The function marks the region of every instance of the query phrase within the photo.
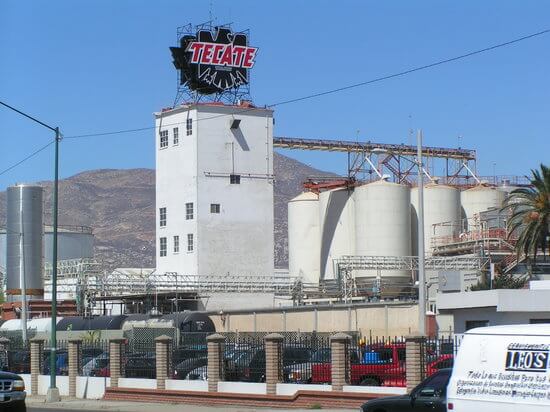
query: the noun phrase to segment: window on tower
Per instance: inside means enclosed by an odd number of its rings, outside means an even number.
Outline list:
[[[165,237],[161,237],[160,240],[160,257],[164,257],[167,256],[167,238]]]
[[[165,227],[167,223],[167,208],[165,207],[161,208],[159,208],[159,223],[160,227]]]
[[[160,139],[160,147],[161,149],[169,147],[168,146],[168,131],[166,130],[160,131],[160,135],[159,133]]]
[[[240,184],[241,176],[237,174],[230,174],[230,184]]]
[[[179,143],[179,128],[177,127],[175,128],[173,128],[173,143],[174,145],[178,145]]]
[[[173,237],[173,249],[174,253],[179,253],[179,235],[178,237],[177,235]]]
[[[220,204],[211,204],[210,207],[210,212],[215,214],[219,214],[220,212]]]
[[[186,203],[186,220],[192,220],[194,216],[194,212],[193,203]]]
[[[194,248],[194,235],[192,234],[187,234],[187,251],[189,252],[193,252]]]
[[[193,118],[187,118],[186,123],[186,135],[188,136],[192,135]]]

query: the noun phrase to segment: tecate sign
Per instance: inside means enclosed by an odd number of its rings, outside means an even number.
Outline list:
[[[174,65],[181,73],[180,84],[187,84],[189,88],[202,94],[218,93],[244,85],[249,83],[248,69],[253,68],[258,48],[248,46],[248,36],[243,33],[233,33],[229,28],[216,28],[214,32],[207,30],[199,30],[196,35],[186,35],[181,38],[179,47],[171,47]]]

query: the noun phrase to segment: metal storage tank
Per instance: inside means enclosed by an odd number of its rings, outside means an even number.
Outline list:
[[[337,275],[333,260],[346,255],[353,255],[355,252],[355,215],[354,200],[352,196],[353,192],[347,188],[340,188],[322,192],[319,196],[320,242],[321,240],[320,259],[320,279],[334,279]]]
[[[476,221],[479,221],[479,213],[487,210],[491,208],[500,208],[507,195],[506,192],[490,186],[479,185],[461,192],[461,197],[462,217],[466,220],[465,229],[468,230],[474,230],[476,225]]]
[[[6,293],[11,301],[21,301],[21,294],[22,282],[21,273],[24,272],[27,295],[39,299],[43,298],[43,191],[42,187],[27,185],[18,185],[7,188],[6,265],[7,278],[6,287]],[[21,233],[23,240],[23,268],[20,267],[20,239]]]
[[[59,226],[58,235],[58,256],[59,260],[66,260],[86,258],[94,258],[94,237],[92,228],[81,226]],[[53,256],[52,245],[53,247],[53,229],[49,226],[45,226],[44,231],[44,262],[51,263]],[[0,272],[6,269],[6,231],[0,228]]]
[[[56,331],[75,331],[98,330],[121,330],[126,317],[125,315],[116,315],[114,316],[104,316],[84,317],[74,316],[66,317],[58,321],[56,325]]]
[[[424,234],[425,252],[431,255],[433,244],[432,239],[447,236],[457,236],[461,228],[460,191],[454,187],[431,183],[424,186]],[[412,255],[418,255],[418,244],[417,240],[418,228],[418,188],[414,187],[411,191],[411,233]],[[449,223],[445,225],[437,225],[445,222]]]
[[[289,272],[291,276],[299,276],[307,283],[318,283],[320,274],[320,254],[319,205],[319,196],[311,192],[304,192],[288,202],[288,240],[289,262]]]
[[[66,260],[86,258],[94,258],[94,253],[93,249],[94,245],[94,238],[92,228],[84,226],[62,226],[60,225],[58,229],[58,260]],[[46,225],[44,232],[44,261],[51,263],[53,256],[53,228]]]
[[[193,311],[185,311],[183,312],[178,312],[161,316],[161,321],[169,321],[173,322],[173,326],[182,332],[209,332],[207,333],[215,332],[215,325],[208,315],[204,313]]]
[[[375,256],[411,256],[411,224],[410,201],[410,187],[381,180],[358,187],[355,191],[356,241],[356,255]],[[406,270],[398,270],[394,271],[382,271],[380,275],[384,278],[391,278],[395,284],[408,283],[411,279],[411,273]],[[366,270],[359,272],[359,276],[375,277],[379,274],[375,271]]]
[[[35,318],[27,321],[27,330],[33,330],[37,333],[50,333],[51,329],[51,318]],[[22,328],[22,319],[11,319],[4,322],[0,327],[0,331],[20,331]],[[60,316],[56,319],[62,319]]]

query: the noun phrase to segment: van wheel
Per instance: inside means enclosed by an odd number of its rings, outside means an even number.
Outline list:
[[[380,386],[380,382],[375,378],[371,377],[365,377],[367,378],[363,378],[360,383],[361,386]]]

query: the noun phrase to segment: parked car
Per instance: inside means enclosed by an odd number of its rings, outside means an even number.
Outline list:
[[[68,353],[66,350],[56,351],[56,375],[64,376],[68,375]],[[45,351],[43,361],[43,373],[46,375],[50,374],[50,368],[51,366],[50,361],[51,357],[51,353]]]
[[[396,343],[392,344],[378,344],[366,346],[363,350],[363,354],[360,362],[354,362],[353,357],[351,358],[350,373],[350,382],[352,385],[373,386],[398,386],[402,387],[406,386],[406,354],[405,343]],[[318,383],[327,384],[331,382],[331,363],[312,364],[312,383]],[[439,356],[434,353],[428,353],[427,375],[436,371],[442,367],[447,367],[452,366],[452,355],[443,355]]]
[[[351,362],[350,373],[350,381],[352,385],[377,386],[382,385],[385,380],[397,380],[405,378],[405,360],[406,352],[404,343],[399,343],[395,344],[377,344],[368,346],[363,349],[363,355],[360,362]],[[324,363],[312,365],[312,382],[325,384],[331,382],[331,363]]]
[[[91,376],[102,377],[110,377],[110,368],[109,366],[105,366],[105,367],[95,370]]]
[[[110,360],[109,353],[105,352],[93,358],[88,361],[85,364],[83,359],[82,376],[98,376],[97,371],[104,368],[108,366]]]
[[[188,374],[192,371],[198,368],[207,366],[208,360],[207,356],[202,357],[194,357],[186,359],[177,364],[174,369],[172,373],[172,379],[187,379]]]
[[[25,385],[23,379],[17,374],[6,372],[0,372],[0,411],[8,410],[16,412],[26,412],[25,399],[26,398]]]
[[[294,383],[312,383],[312,369],[313,365],[322,364],[324,363],[331,364],[331,347],[319,349],[312,353],[310,358],[307,362],[301,363],[294,363],[285,367],[284,368],[283,377],[285,382]],[[359,363],[359,355],[357,351],[350,351],[350,362],[353,364]]]
[[[244,352],[240,357],[229,365],[234,367],[234,369],[229,369],[227,373],[235,380],[250,382],[265,382],[265,348],[255,348]],[[293,364],[303,363],[310,359],[312,350],[306,347],[287,346],[283,346],[282,355],[283,368]]]
[[[82,355],[81,363],[82,365],[86,365],[91,360],[100,356],[107,356],[108,358],[108,352],[106,352],[102,349],[98,348],[82,348]]]
[[[207,380],[207,375],[208,367],[206,366],[201,366],[189,372],[185,378],[187,380]]]
[[[452,355],[442,355],[427,363],[426,368],[426,376],[429,377],[437,372],[442,369],[453,368],[454,356]],[[381,385],[383,386],[398,387],[406,387],[406,376],[400,376],[396,377],[384,379]]]
[[[312,365],[322,363],[331,363],[331,348],[323,348],[315,351],[307,362],[301,363],[297,363],[284,367],[283,372],[283,378],[285,382],[296,383],[311,383]]]
[[[399,396],[384,397],[369,401],[362,405],[361,410],[363,412],[446,412],[446,395],[447,387],[451,374],[451,369],[442,369],[426,379],[417,386],[410,394]]]
[[[245,356],[246,350],[240,349],[226,349],[224,354],[225,372],[224,380],[231,381],[237,380],[235,373],[236,369],[235,365],[241,357]],[[189,371],[183,379],[190,380],[207,380],[207,372],[208,368],[206,364]]]
[[[125,363],[124,370],[125,368],[125,377],[130,378],[143,378],[156,379],[156,354],[153,352],[147,352],[145,353],[135,353],[128,357]]]
[[[9,350],[8,353],[8,361],[7,370],[13,373],[20,374],[26,374],[30,373],[30,351],[26,350]]]

